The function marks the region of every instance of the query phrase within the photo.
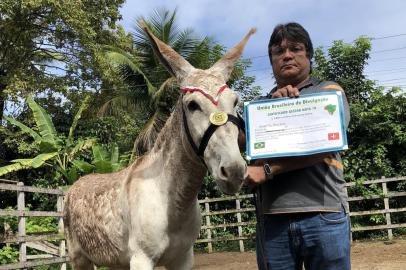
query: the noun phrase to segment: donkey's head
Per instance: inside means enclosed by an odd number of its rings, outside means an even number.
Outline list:
[[[197,156],[201,158],[216,181],[222,191],[228,194],[235,194],[240,188],[246,175],[246,164],[239,151],[238,141],[239,126],[241,122],[236,113],[236,107],[238,103],[238,95],[226,85],[235,64],[238,60],[246,43],[251,35],[255,33],[255,29],[251,29],[241,42],[229,51],[209,69],[205,70],[196,69],[187,61],[170,47],[155,37],[141,20],[140,24],[150,39],[155,52],[163,64],[172,75],[176,77],[183,93],[181,101],[185,139],[192,147]]]

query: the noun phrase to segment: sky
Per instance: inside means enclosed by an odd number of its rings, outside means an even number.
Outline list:
[[[271,32],[277,24],[294,21],[300,23],[309,33],[315,48],[331,46],[334,40],[342,40],[347,43],[351,43],[357,38],[362,35],[373,38],[372,43],[371,57],[365,72],[369,79],[376,80],[378,84],[388,87],[395,85],[406,86],[406,0],[306,0],[252,0],[248,1],[228,0],[169,0],[127,0],[121,9],[123,19],[121,23],[127,31],[133,31],[136,20],[139,16],[147,17],[151,15],[155,9],[164,8],[171,10],[177,8],[177,22],[180,29],[191,27],[198,36],[211,36],[219,43],[230,48],[237,44],[249,30],[253,26],[257,27],[257,33],[253,35],[244,50],[243,58],[251,58],[252,66],[247,70],[248,74],[256,77],[256,85],[260,85],[265,93],[275,86],[267,53],[267,46]]]

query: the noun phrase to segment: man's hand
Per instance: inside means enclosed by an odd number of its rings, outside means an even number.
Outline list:
[[[298,97],[300,94],[299,89],[295,87],[290,86],[292,85],[288,85],[286,86],[278,89],[272,94],[272,98],[290,97]]]
[[[262,165],[252,165],[247,167],[248,176],[247,177],[245,180],[246,184],[249,186],[255,186],[263,183],[266,181],[266,177],[264,169]]]

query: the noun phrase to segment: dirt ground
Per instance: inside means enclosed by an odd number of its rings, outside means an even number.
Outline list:
[[[352,270],[406,270],[406,240],[397,240],[390,243],[388,242],[355,242],[352,246]],[[235,252],[222,252],[224,253],[201,254],[195,254],[195,265],[194,269],[199,270],[241,270],[252,270],[257,269],[255,256],[255,252],[247,252],[243,253]]]

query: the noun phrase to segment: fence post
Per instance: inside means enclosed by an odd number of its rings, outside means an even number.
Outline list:
[[[18,236],[21,237],[26,236],[26,218],[20,215],[18,217]],[[17,210],[20,211],[24,211],[25,209],[25,195],[24,191],[17,191]],[[19,242],[19,261],[23,263],[27,261],[26,246],[26,242]],[[24,186],[24,182],[19,182],[18,181],[17,186]]]
[[[384,196],[384,200],[385,216],[387,226],[390,226],[391,224],[391,218],[389,210],[390,210],[388,194],[387,185],[387,183],[383,181],[382,186]],[[389,228],[387,229],[388,233],[388,239],[391,240],[393,239],[393,233],[391,228]],[[382,177],[382,179],[385,179],[385,177]]]
[[[349,211],[348,213],[348,217],[350,220],[351,221],[351,214],[350,205],[348,199],[349,197],[348,192],[348,188],[349,187],[345,186],[345,190],[347,197],[348,211]],[[351,223],[350,221],[350,241],[352,244],[353,240],[352,225],[352,221]]]
[[[208,214],[210,213],[209,203],[207,202],[205,202],[205,206],[206,220],[206,227],[211,226],[210,217]],[[208,252],[211,253],[213,252],[211,240],[211,229],[209,228],[206,229],[207,234],[208,246]],[[204,198],[207,200],[208,200],[208,197]]]
[[[244,252],[244,243],[242,239],[240,241],[239,239],[239,244],[240,252]],[[236,199],[236,209],[239,210],[241,209],[240,205],[240,201],[237,194]],[[237,222],[240,223],[242,222],[241,213],[239,212],[237,212]],[[241,237],[242,237],[242,227],[240,224],[238,227],[238,236]]]
[[[59,213],[63,213],[64,209],[64,196],[62,195],[58,195],[57,200],[57,212]],[[65,257],[66,255],[66,253],[65,240],[61,240],[59,246],[59,256],[61,257]],[[64,235],[64,227],[63,218],[62,216],[58,218],[58,232],[59,234]],[[60,269],[62,270],[66,270],[66,263],[63,263]]]

